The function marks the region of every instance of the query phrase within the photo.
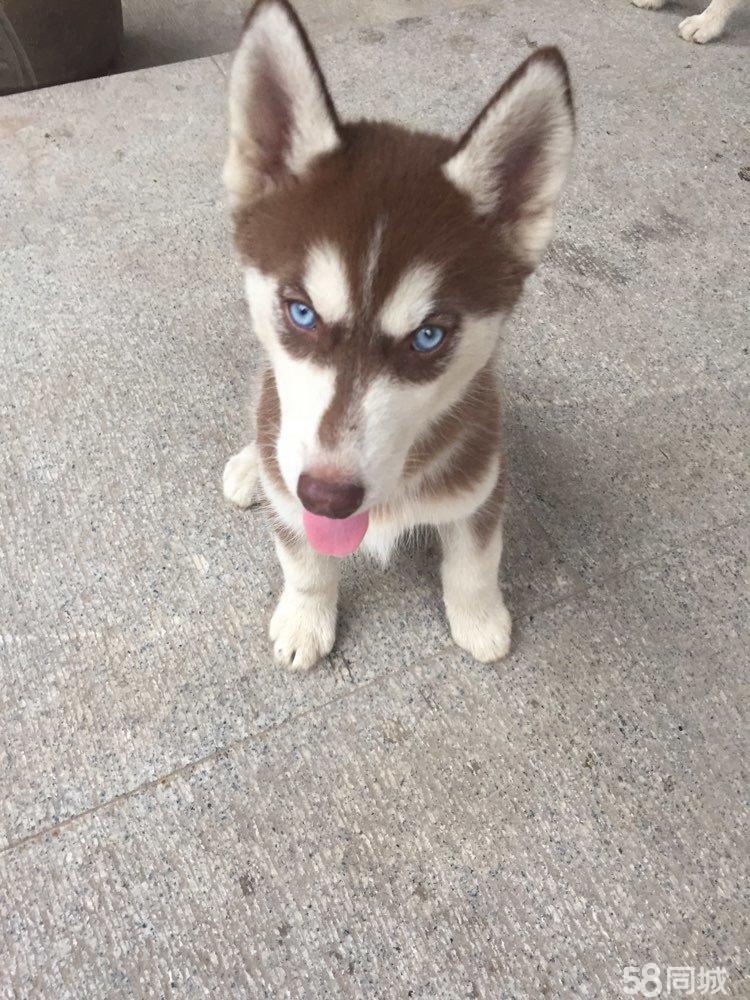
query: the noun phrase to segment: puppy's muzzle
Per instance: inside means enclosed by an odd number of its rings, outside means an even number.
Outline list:
[[[305,472],[300,475],[297,486],[297,494],[303,505],[309,512],[325,517],[337,519],[344,519],[354,514],[363,502],[365,494],[364,487],[360,484]]]

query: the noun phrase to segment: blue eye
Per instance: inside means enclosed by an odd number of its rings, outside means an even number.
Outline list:
[[[445,330],[437,326],[424,326],[415,332],[412,338],[412,344],[415,350],[423,353],[433,351],[443,342],[445,335]]]
[[[293,323],[302,330],[309,331],[315,328],[317,317],[315,312],[311,307],[300,301],[293,301],[288,304],[288,313]]]

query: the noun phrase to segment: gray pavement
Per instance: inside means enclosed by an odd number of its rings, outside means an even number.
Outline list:
[[[253,0],[122,0],[124,27],[122,54],[117,66],[118,71],[126,71],[222,53],[236,46],[243,19]],[[317,37],[324,33],[352,29],[373,37],[404,20],[452,10],[456,11],[474,6],[473,0],[338,0],[296,0],[296,6],[309,29]]]
[[[0,488],[0,816],[0,996],[29,998],[229,997],[612,998],[623,996],[623,968],[646,963],[726,969],[726,995],[749,998],[747,551],[747,355],[750,324],[750,183],[739,175],[750,162],[747,17],[724,43],[699,49],[677,39],[675,11],[652,15],[613,0],[583,4],[519,1],[409,17],[377,28],[346,24],[321,31],[316,39],[341,109],[456,132],[531,45],[558,41],[570,60],[579,106],[580,143],[555,242],[515,318],[506,347],[506,412],[512,481],[504,578],[516,629],[513,654],[497,668],[474,665],[451,645],[440,608],[435,547],[403,551],[388,572],[355,560],[345,575],[340,636],[330,662],[308,676],[288,675],[273,665],[265,630],[280,580],[270,538],[259,512],[230,510],[220,496],[222,462],[246,440],[245,403],[259,355],[249,332],[219,179],[224,148],[225,57],[203,59],[0,100],[0,350],[2,358]]]

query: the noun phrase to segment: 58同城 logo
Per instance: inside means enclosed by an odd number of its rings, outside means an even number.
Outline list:
[[[682,966],[668,966],[664,969],[654,962],[649,962],[640,967],[628,965],[623,971],[623,991],[626,995],[649,998],[681,994],[686,995],[727,995],[726,985],[728,974],[724,967],[714,968]]]

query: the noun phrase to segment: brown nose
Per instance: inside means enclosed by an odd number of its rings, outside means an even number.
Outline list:
[[[330,518],[343,519],[353,514],[361,504],[364,498],[364,487],[358,483],[334,480],[303,472],[298,479],[297,493],[305,508],[312,513]]]

